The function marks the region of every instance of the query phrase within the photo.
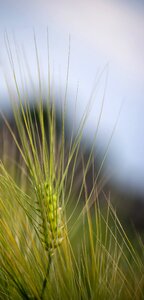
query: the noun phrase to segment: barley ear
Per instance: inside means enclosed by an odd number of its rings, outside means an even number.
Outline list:
[[[60,206],[59,193],[55,191],[55,190],[51,183],[47,181],[44,182],[44,183],[40,185],[36,188],[37,193],[37,211],[39,211],[39,216],[41,221],[38,229],[39,237],[45,249],[48,253],[49,254],[53,255],[55,250],[61,243],[64,237],[64,225],[63,218],[62,207]]]

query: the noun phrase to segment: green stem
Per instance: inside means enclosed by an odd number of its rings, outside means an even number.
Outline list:
[[[52,259],[51,255],[49,255],[48,264],[46,272],[45,278],[43,282],[41,294],[40,299],[42,300],[44,296],[44,294],[46,287],[48,279],[49,276],[51,263]]]

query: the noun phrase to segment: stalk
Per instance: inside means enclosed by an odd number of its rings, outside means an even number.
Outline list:
[[[42,300],[44,296],[44,294],[47,284],[49,278],[50,270],[52,259],[51,253],[50,255],[49,253],[48,264],[45,277],[43,282],[41,294],[40,299]]]

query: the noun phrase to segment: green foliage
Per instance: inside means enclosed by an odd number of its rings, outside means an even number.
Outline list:
[[[83,116],[77,134],[70,139],[68,147],[66,143],[65,128],[65,106],[66,94],[62,111],[61,125],[61,135],[57,137],[55,107],[54,102],[50,103],[50,96],[44,105],[41,95],[37,104],[37,117],[31,115],[29,101],[22,102],[12,59],[10,52],[12,67],[17,93],[19,99],[18,103],[12,103],[17,132],[13,132],[5,117],[5,122],[10,132],[21,157],[20,161],[16,161],[15,156],[9,165],[9,160],[0,162],[0,300],[21,299],[70,299],[74,300],[101,299],[120,299],[124,300],[133,299],[137,300],[144,299],[144,246],[141,238],[137,237],[134,245],[129,239],[107,197],[105,210],[101,210],[97,187],[97,173],[94,177],[92,189],[88,194],[86,179],[87,173],[93,162],[92,151],[86,162],[82,159],[83,170],[78,173],[76,167],[80,151],[80,145],[83,127],[87,118],[87,109]],[[36,48],[39,78],[40,74],[37,47]],[[78,175],[81,180],[78,185]],[[47,119],[43,120],[46,113]],[[10,50],[8,41],[8,52]]]

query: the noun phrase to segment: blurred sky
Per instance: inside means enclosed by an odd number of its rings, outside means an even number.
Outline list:
[[[74,112],[74,104],[77,86],[77,82],[79,82],[79,96],[77,118],[78,122],[97,79],[98,81],[94,96],[94,103],[87,124],[85,131],[85,137],[92,141],[103,97],[105,96],[104,106],[99,131],[99,140],[102,140],[104,149],[109,140],[117,119],[122,102],[123,103],[117,126],[111,142],[107,163],[113,174],[115,181],[125,186],[129,185],[131,189],[135,188],[144,193],[144,1],[127,0],[72,0],[57,0],[5,1],[0,0],[0,4],[0,79],[0,88],[1,108],[7,106],[8,93],[3,74],[6,74],[9,83],[13,88],[14,84],[11,80],[11,73],[4,40],[4,32],[7,31],[13,53],[14,61],[15,61],[15,47],[18,56],[21,57],[24,48],[35,86],[38,85],[38,80],[33,35],[33,29],[35,30],[40,58],[43,82],[47,81],[47,72],[46,61],[47,57],[46,38],[46,27],[49,27],[50,59],[51,67],[54,84],[59,94],[63,89],[65,84],[67,64],[68,44],[68,37],[70,32],[71,38],[70,70],[69,81],[69,104],[68,109],[69,117],[72,117]],[[25,79],[30,90],[31,84],[26,71],[24,59],[21,59],[24,81]],[[18,78],[20,78],[17,62],[15,62],[17,73]],[[16,48],[13,40],[16,39]]]

